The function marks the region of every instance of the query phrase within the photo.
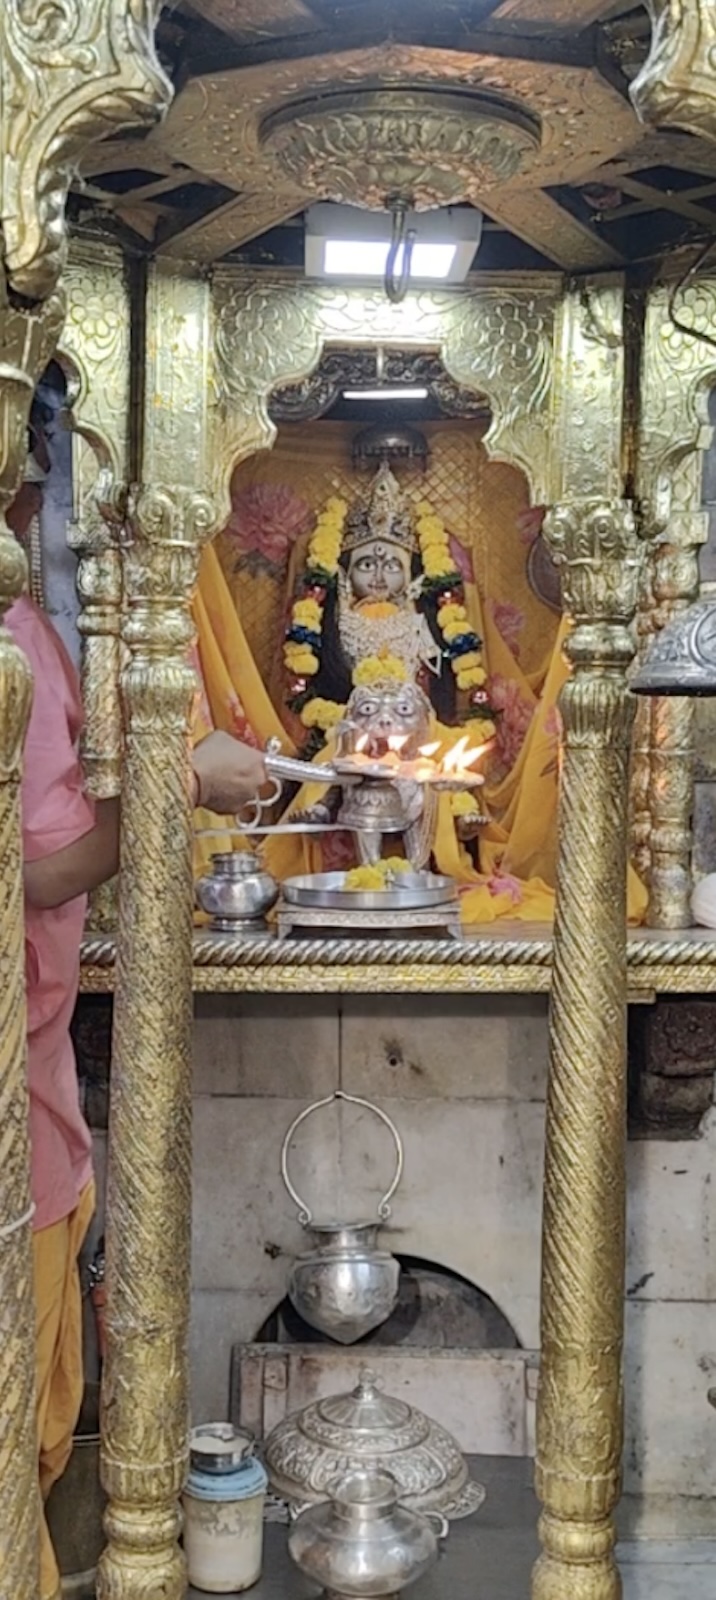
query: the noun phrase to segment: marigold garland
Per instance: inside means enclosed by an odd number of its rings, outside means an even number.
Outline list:
[[[449,660],[460,691],[468,691],[481,688],[486,678],[481,658],[481,641],[470,625],[466,608],[462,602],[463,592],[462,578],[450,553],[448,537],[444,524],[425,500],[418,505],[417,529],[427,590],[438,590],[437,622],[445,644],[445,655]]]
[[[322,643],[323,610],[329,585],[335,582],[340,554],[347,508],[346,503],[338,497],[331,497],[319,517],[308,547],[306,568],[303,576],[300,595],[294,602],[284,650],[284,662],[289,672],[299,678],[310,678],[319,672]]]

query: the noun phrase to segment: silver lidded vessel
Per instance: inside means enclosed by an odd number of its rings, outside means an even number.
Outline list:
[[[438,1560],[440,1538],[447,1536],[449,1525],[440,1513],[419,1514],[400,1505],[396,1480],[385,1471],[363,1468],[338,1481],[329,1502],[306,1509],[293,1524],[287,1541],[291,1557],[302,1573],[320,1586],[332,1600],[377,1600],[381,1597],[393,1597],[419,1579]],[[431,1527],[428,1517],[434,1517],[438,1529]]]

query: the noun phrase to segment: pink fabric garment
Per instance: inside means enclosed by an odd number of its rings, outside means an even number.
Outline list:
[[[81,1111],[74,1053],[69,1030],[78,989],[80,948],[87,902],[83,896],[56,909],[41,910],[25,905],[31,1157],[35,1231],[53,1225],[72,1213],[92,1174],[91,1137]],[[44,613],[25,595],[7,612],[7,627],[30,661],[34,682],[34,697],[25,748],[21,799],[24,860],[37,861],[77,841],[94,827],[94,808],[84,793],[78,749],[82,712],[77,675],[59,637]]]

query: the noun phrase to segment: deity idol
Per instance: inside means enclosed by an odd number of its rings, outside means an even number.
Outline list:
[[[365,504],[349,513],[343,501],[330,500],[309,543],[307,566],[294,604],[285,647],[285,662],[289,675],[289,705],[308,731],[308,753],[316,755],[326,739],[345,736],[345,729],[379,720],[386,740],[404,739],[407,723],[420,722],[424,737],[438,738],[447,749],[466,730],[471,744],[480,745],[494,734],[480,653],[481,642],[469,623],[462,578],[450,553],[446,529],[427,503],[420,503],[415,519],[388,464],[381,464]],[[425,806],[416,811],[417,798],[405,796],[411,860],[420,834],[420,857],[430,855],[429,834],[436,824]],[[481,819],[473,796],[463,795],[454,807],[456,832],[463,842],[475,837]],[[300,814],[313,822],[341,820],[339,797],[330,792]]]

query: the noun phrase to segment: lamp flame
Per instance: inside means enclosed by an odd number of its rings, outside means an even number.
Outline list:
[[[457,773],[465,771],[472,767],[487,749],[487,744],[470,748],[468,736],[463,736],[445,756],[443,764],[445,772]]]

